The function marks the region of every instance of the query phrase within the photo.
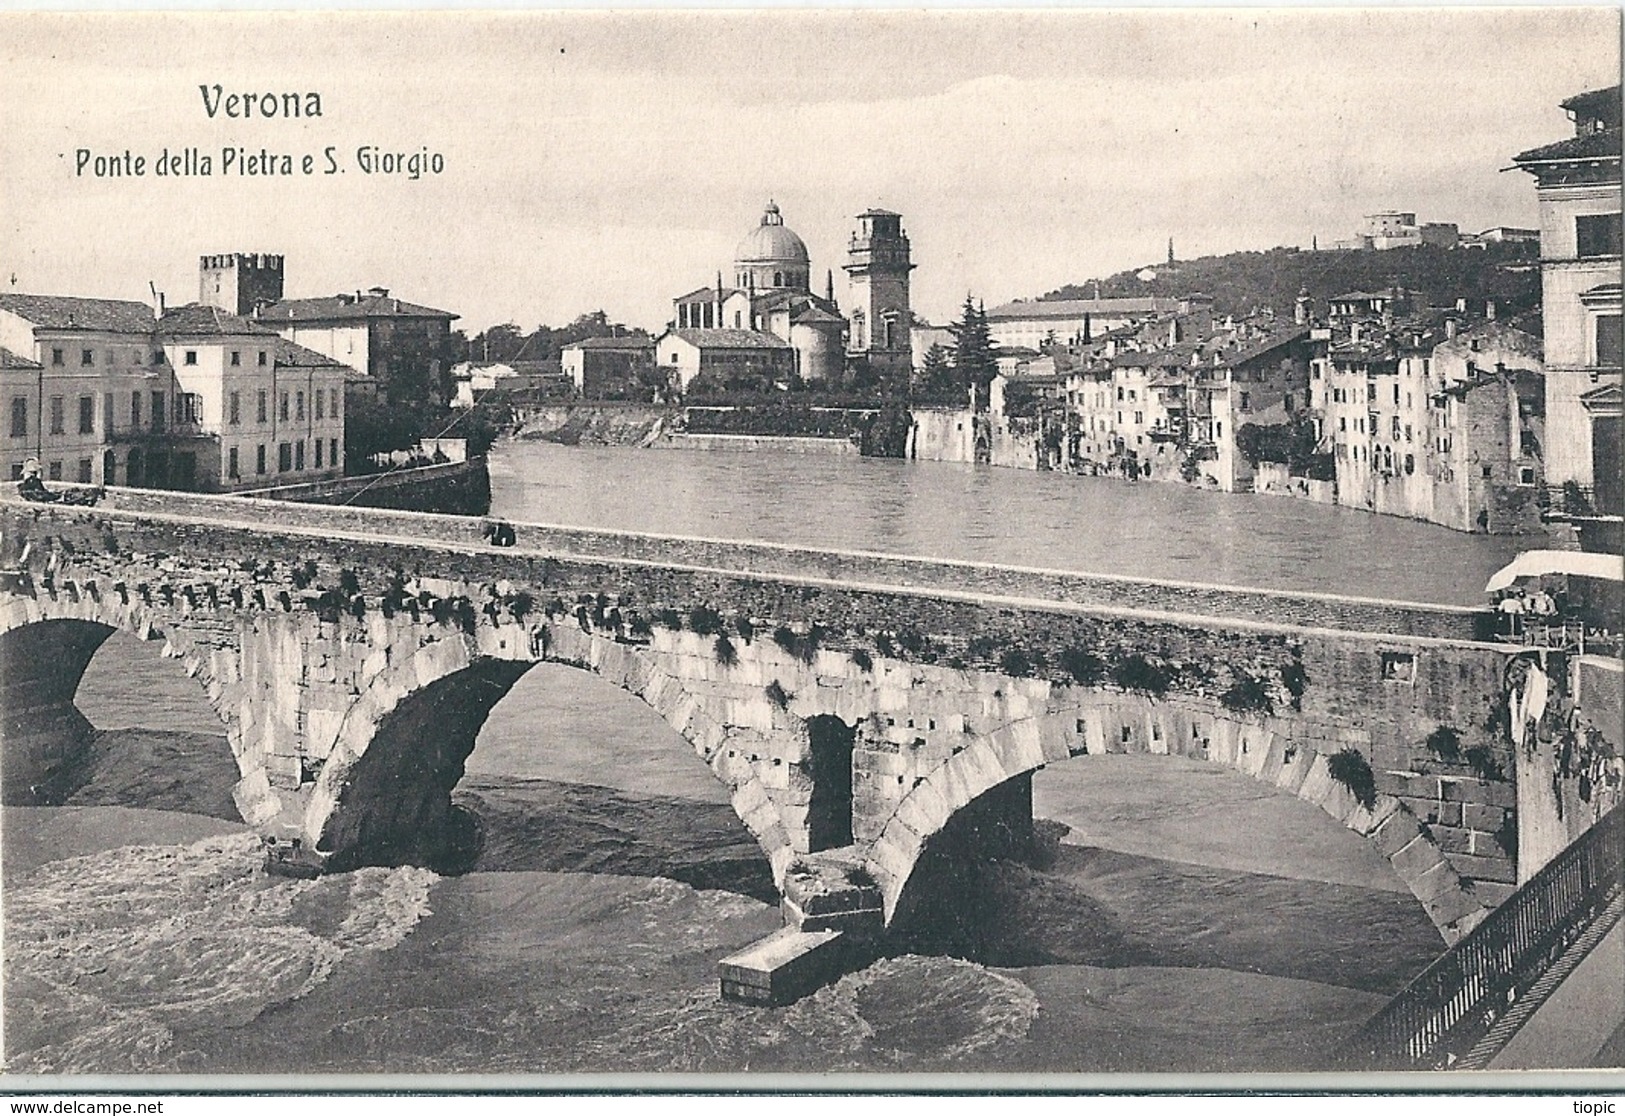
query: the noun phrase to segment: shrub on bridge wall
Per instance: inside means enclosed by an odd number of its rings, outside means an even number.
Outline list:
[[[1072,679],[1079,685],[1088,686],[1096,685],[1107,677],[1108,665],[1103,658],[1083,648],[1077,647],[1069,647],[1061,652],[1059,658],[1060,666],[1071,675]]]
[[[689,613],[689,627],[694,633],[703,637],[720,634],[723,628],[721,614],[716,610],[703,604],[699,604],[692,607]]]
[[[1327,758],[1327,769],[1330,777],[1348,789],[1362,806],[1369,810],[1375,807],[1376,791],[1374,774],[1366,757],[1356,749],[1345,748]]]
[[[1455,762],[1461,758],[1460,735],[1458,730],[1448,725],[1440,725],[1425,738],[1424,745],[1431,754],[1447,762]]]
[[[769,700],[775,705],[782,709],[787,708],[793,697],[781,684],[778,680],[774,679],[764,688],[764,692]]]
[[[866,649],[860,647],[852,649],[849,653],[849,658],[858,669],[866,673],[873,671],[873,659],[871,655]]]
[[[1297,648],[1292,648],[1293,660],[1282,666],[1280,673],[1282,683],[1290,697],[1294,710],[1301,709],[1301,701],[1307,689],[1309,679],[1306,670],[1297,656],[1299,652]]]
[[[1487,782],[1496,782],[1505,781],[1506,777],[1505,770],[1488,747],[1481,745],[1475,745],[1462,752],[1463,758],[1477,777]]]
[[[731,667],[737,664],[739,660],[738,652],[726,633],[721,633],[716,636],[714,647],[714,654],[716,662],[723,667]]]
[[[1034,673],[1035,665],[1034,659],[1020,647],[1013,647],[1005,650],[1001,655],[999,660],[1000,670],[1004,673],[1013,677],[1029,677]]]
[[[1269,714],[1274,712],[1274,702],[1267,685],[1261,680],[1243,671],[1237,670],[1230,686],[1220,697],[1221,704],[1232,712]]]
[[[1125,656],[1112,665],[1112,680],[1123,689],[1143,693],[1153,696],[1162,696],[1169,688],[1171,680],[1168,671],[1161,665],[1138,653],[1132,653]]]

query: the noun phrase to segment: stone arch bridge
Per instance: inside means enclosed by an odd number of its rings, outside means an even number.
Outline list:
[[[94,509],[0,500],[0,755],[9,802],[44,795],[91,735],[72,698],[90,657],[115,628],[155,642],[200,684],[222,721],[240,776],[234,796],[245,820],[271,838],[298,838],[332,870],[368,863],[433,860],[463,764],[490,709],[533,664],[555,661],[597,673],[654,708],[710,767],[773,868],[788,925],[876,936],[906,913],[920,854],[955,829],[1019,840],[1031,827],[1031,775],[1047,763],[1110,752],[1177,754],[1210,760],[1310,801],[1377,847],[1449,942],[1471,928],[1515,881],[1515,788],[1504,726],[1508,649],[1483,641],[1471,610],[746,544],[517,524],[517,546],[491,547],[477,519],[115,489]],[[1443,726],[1491,761],[1471,769],[1424,743]]]

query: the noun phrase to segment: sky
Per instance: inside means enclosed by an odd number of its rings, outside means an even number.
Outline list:
[[[499,322],[561,325],[589,310],[654,330],[671,319],[671,298],[729,273],[735,247],[772,198],[811,250],[815,290],[841,265],[856,214],[875,205],[900,212],[912,243],[914,310],[937,322],[951,319],[968,292],[990,305],[1164,259],[1170,236],[1180,258],[1349,237],[1365,213],[1397,208],[1468,230],[1537,223],[1530,177],[1507,168],[1514,153],[1570,134],[1561,99],[1620,81],[1620,9],[1598,8],[872,11],[309,13],[6,13],[0,24],[0,291],[147,299],[150,282],[174,304],[197,298],[197,256],[234,251],[283,254],[289,298],[384,286],[405,299],[457,312],[469,333]],[[209,118],[199,85],[226,91],[319,93],[320,118]],[[441,156],[444,170],[417,178],[362,172],[361,148]],[[294,155],[293,176],[222,174],[223,148]],[[81,148],[97,158],[146,157],[145,176],[100,177],[75,170]],[[157,157],[193,148],[212,157],[212,177],[157,176]],[[323,175],[329,146],[343,172]]]

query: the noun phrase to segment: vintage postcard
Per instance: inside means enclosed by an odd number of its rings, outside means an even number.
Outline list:
[[[15,1088],[269,1075],[306,1085],[504,1076],[520,1084],[825,1081],[907,1088],[919,1073],[1051,1088],[1413,1070],[1470,1090],[1521,1072],[1625,1067],[1622,642],[1620,10],[1596,6],[1470,9],[0,12],[0,769],[3,773],[3,1070]]]

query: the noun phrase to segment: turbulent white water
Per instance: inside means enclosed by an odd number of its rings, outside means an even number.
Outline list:
[[[6,889],[6,967],[8,1046],[27,1049],[7,1061],[11,1072],[77,1071],[130,1072],[171,1068],[176,1028],[238,1028],[252,1023],[267,1007],[306,995],[351,953],[391,949],[425,916],[432,873],[414,868],[361,870],[348,876],[306,881],[269,879],[260,870],[264,850],[253,834],[237,834],[180,846],[131,846],[49,863]]]

